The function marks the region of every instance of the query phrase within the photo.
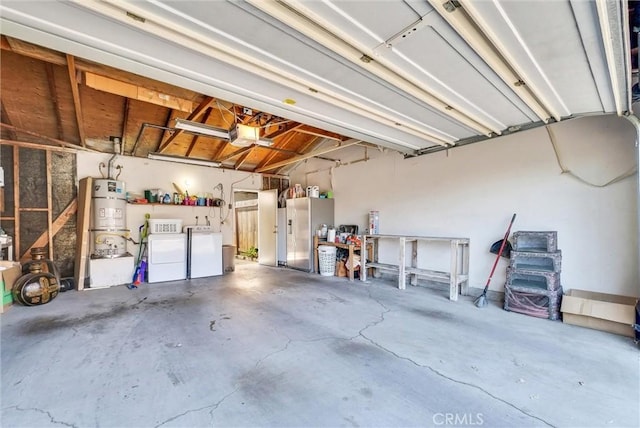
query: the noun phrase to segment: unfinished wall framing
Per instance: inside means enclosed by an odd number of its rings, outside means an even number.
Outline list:
[[[5,203],[0,218],[2,227],[13,239],[15,260],[23,262],[30,259],[31,247],[46,247],[50,259],[54,261],[63,276],[73,276],[76,234],[75,230],[77,205],[76,200],[76,157],[73,151],[51,146],[35,146],[18,142],[9,142],[5,140],[0,146],[0,160],[5,172]]]

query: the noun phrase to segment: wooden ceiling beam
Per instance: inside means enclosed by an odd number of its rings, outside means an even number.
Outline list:
[[[352,146],[362,142],[359,140],[351,140],[347,142],[341,142],[329,147],[325,147],[302,155],[295,156],[289,159],[271,164],[255,170],[255,172],[260,173],[278,168],[294,163],[331,152]]]
[[[213,97],[206,97],[187,118],[186,120],[197,121],[205,112],[215,100]],[[178,136],[182,134],[183,130],[178,128],[159,148],[159,153],[164,153],[167,148],[173,143]]]
[[[238,170],[250,155],[258,146],[256,145],[252,145],[249,150],[242,154],[234,166],[234,169]]]
[[[192,101],[197,103],[203,96],[190,90],[177,87],[172,85],[107,66],[80,59],[76,59],[76,69],[83,72],[89,72],[111,78],[165,94]],[[65,67],[67,66],[65,54],[13,38],[4,36],[7,42],[0,45],[1,49],[13,52],[17,54],[40,60],[46,62]]]
[[[245,147],[238,150],[216,161],[221,163],[233,158],[246,152],[250,151],[253,147],[253,145],[251,146]]]
[[[313,135],[330,139],[337,141],[344,141],[348,138],[336,133],[331,132],[327,131],[317,128],[305,125],[296,129],[296,132],[302,133],[310,135]]]
[[[304,143],[304,145],[300,150],[300,154],[302,155],[309,152],[320,145],[325,138],[314,136],[316,135],[311,135],[308,141]],[[281,167],[274,173],[279,174],[283,174],[287,170],[292,170],[295,166],[290,164]]]
[[[278,151],[274,151],[268,155],[256,166],[256,170],[261,168],[267,165],[278,155]],[[291,142],[295,137],[295,133],[289,133],[282,138],[277,144],[277,148],[283,148]]]
[[[302,124],[295,122],[290,122],[285,125],[281,128],[271,133],[265,135],[264,138],[274,139],[282,136],[299,128],[303,126]]]
[[[200,136],[198,135],[194,135],[190,144],[186,152],[185,157],[189,157],[196,144],[200,138]],[[212,109],[210,106],[209,108],[207,108],[202,120],[202,123],[206,123],[211,115]]]
[[[73,97],[74,107],[80,141],[82,146],[86,148],[86,139],[84,129],[83,117],[78,84],[76,77],[75,59],[72,55],[66,54],[68,74]]]
[[[54,112],[57,126],[57,138],[63,140],[64,140],[64,133],[60,111],[60,107],[58,98],[58,94],[53,65],[50,63],[44,63],[45,67],[47,78],[50,94],[51,101],[53,105]]]

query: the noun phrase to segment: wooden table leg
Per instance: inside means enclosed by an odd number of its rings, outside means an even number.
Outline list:
[[[348,266],[349,272],[349,281],[354,281],[354,245],[350,244],[348,248],[349,268]]]
[[[399,240],[400,247],[399,256],[399,264],[398,262],[399,269],[398,284],[398,288],[402,290],[407,289],[405,284],[406,280],[405,273],[405,266],[406,244],[406,237],[400,237]]]
[[[363,257],[363,253],[367,250],[363,251],[362,250],[367,248],[367,242],[366,237],[364,234],[362,237],[361,252],[361,265],[360,280],[362,281],[366,281],[367,279],[366,257],[367,256]]]
[[[450,248],[450,254],[451,258],[450,265],[450,300],[457,301],[458,297],[458,250],[460,246],[457,241],[451,241]]]
[[[469,289],[469,244],[461,244],[460,250],[462,254],[462,275],[465,275],[466,279],[462,282],[461,287],[461,295],[468,295]]]
[[[411,267],[417,268],[417,254],[418,242],[419,241],[416,240],[412,241],[412,252]],[[410,284],[413,286],[417,286],[417,279],[418,279],[416,274],[411,274],[410,280]]]

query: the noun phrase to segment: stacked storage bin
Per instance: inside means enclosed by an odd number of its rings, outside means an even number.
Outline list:
[[[514,233],[513,238],[514,243],[510,258],[510,264],[507,270],[507,279],[505,287],[505,296],[504,309],[510,311],[552,320],[560,319],[560,309],[562,294],[562,290],[560,278],[561,268],[561,251],[557,249],[557,231],[519,231]]]

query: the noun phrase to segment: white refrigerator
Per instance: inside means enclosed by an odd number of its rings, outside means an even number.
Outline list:
[[[313,236],[317,229],[320,229],[321,225],[333,226],[334,222],[334,199],[306,198],[287,199],[286,203],[287,257],[287,266],[296,269],[312,272],[314,268],[313,247]]]

